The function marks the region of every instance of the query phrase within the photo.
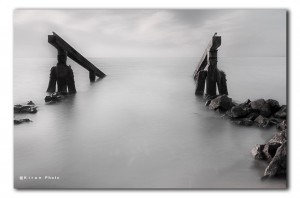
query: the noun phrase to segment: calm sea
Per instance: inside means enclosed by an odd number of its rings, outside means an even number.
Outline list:
[[[265,162],[257,161],[252,158],[250,151],[255,144],[263,143],[274,135],[275,129],[264,130],[254,127],[239,127],[220,117],[217,113],[207,110],[202,101],[194,95],[195,86],[192,75],[200,58],[96,58],[90,60],[108,76],[91,85],[89,81],[88,72],[74,62],[69,61],[73,68],[78,93],[57,104],[45,105],[44,100],[51,66],[56,64],[56,59],[14,59],[14,104],[21,103],[32,100],[40,107],[38,113],[33,115],[16,115],[16,118],[29,117],[34,122],[14,126],[14,179],[16,188],[286,188],[286,179],[260,180],[266,166]],[[278,100],[282,104],[286,104],[286,58],[219,58],[219,68],[226,72],[229,94],[236,102],[242,102],[247,99],[270,98]],[[42,176],[42,180],[20,180],[20,176]],[[45,180],[44,176],[57,176],[60,180]]]

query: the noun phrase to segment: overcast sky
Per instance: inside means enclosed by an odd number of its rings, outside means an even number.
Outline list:
[[[47,41],[47,35],[54,31],[83,55],[87,57],[201,57],[203,52],[212,36],[216,31],[222,38],[222,44],[219,50],[219,56],[226,57],[255,57],[278,56],[286,56],[286,10],[15,10],[14,15],[14,57],[55,57],[56,51]]]

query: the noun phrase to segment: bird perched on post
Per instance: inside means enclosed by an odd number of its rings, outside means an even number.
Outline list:
[[[218,35],[217,34],[217,32],[215,32],[214,36]]]

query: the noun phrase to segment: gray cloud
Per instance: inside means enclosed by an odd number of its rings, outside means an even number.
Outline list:
[[[212,35],[216,32],[222,36],[222,45],[219,52],[221,56],[231,57],[236,56],[285,56],[286,48],[286,10],[15,10],[14,15],[14,57],[53,57],[56,53],[53,47],[47,43],[47,35],[54,31],[60,35],[68,42],[81,52],[88,57],[109,57],[113,56],[120,57],[148,56],[189,57],[201,56],[203,51]]]

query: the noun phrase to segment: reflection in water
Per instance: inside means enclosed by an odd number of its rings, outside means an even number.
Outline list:
[[[92,61],[108,75],[104,79],[91,85],[86,71],[72,62],[78,93],[57,104],[45,105],[43,101],[47,85],[50,66],[54,60],[16,60],[14,71],[14,103],[32,100],[39,106],[39,113],[28,116],[34,123],[15,126],[14,134],[15,186],[19,188],[283,188],[286,184],[285,179],[275,179],[262,182],[260,178],[265,168],[265,163],[253,160],[249,151],[255,144],[264,142],[273,135],[274,129],[264,130],[236,126],[221,118],[213,112],[207,110],[199,98],[194,96],[194,84],[192,76],[197,60],[192,58],[172,59],[96,59]],[[258,97],[273,98],[285,104],[285,74],[285,59],[245,60],[221,59],[218,65],[228,74],[228,85],[231,96],[240,102],[249,98],[254,99]],[[17,178],[23,176],[59,176],[61,180],[21,181]],[[270,92],[275,83],[278,88],[276,92]],[[275,72],[269,73],[270,66]],[[35,71],[34,75],[28,71]]]

